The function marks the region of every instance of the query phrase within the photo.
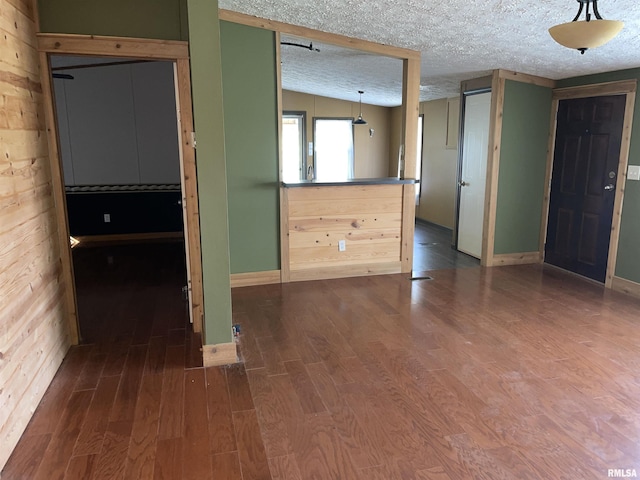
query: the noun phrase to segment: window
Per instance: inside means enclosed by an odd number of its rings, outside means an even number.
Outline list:
[[[284,112],[282,118],[282,145],[283,167],[283,181],[288,182],[295,182],[306,178],[305,167],[305,128],[306,130],[305,112]]]
[[[314,118],[315,163],[314,168],[314,179],[321,181],[340,181],[354,178],[354,147],[353,118]]]

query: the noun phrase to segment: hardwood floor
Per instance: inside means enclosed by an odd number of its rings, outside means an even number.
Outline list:
[[[242,365],[205,369],[194,361],[197,340],[175,324],[182,300],[168,287],[155,296],[138,283],[138,290],[153,306],[150,320],[123,287],[114,286],[122,305],[97,303],[115,325],[98,329],[108,333],[109,342],[72,348],[2,474],[2,479],[62,478],[159,479],[213,478],[227,480],[392,479],[607,479],[609,469],[640,469],[640,301],[543,266],[431,270],[432,281],[409,281],[406,274],[240,288],[233,291],[234,322],[241,324]],[[130,325],[119,317],[139,319]]]
[[[427,275],[428,271],[435,270],[457,268],[468,268],[480,266],[480,261],[470,256],[456,250],[452,248],[452,230],[428,222],[417,221],[415,226],[414,241],[414,249],[413,268],[414,276],[420,276]]]
[[[235,319],[242,327],[242,352],[271,471],[274,479],[578,479],[606,479],[610,468],[640,468],[640,302],[541,265],[490,269],[472,268],[429,272],[435,280],[411,282],[401,275],[246,288],[233,291]]]
[[[269,472],[259,431],[246,374],[242,365],[225,368],[202,368],[201,337],[191,331],[181,289],[185,282],[184,246],[176,242],[158,244],[118,245],[73,250],[81,330],[86,344],[71,349],[1,475],[2,480],[13,479],[196,479],[213,478],[220,479],[240,479],[240,466],[252,461],[251,471]]]

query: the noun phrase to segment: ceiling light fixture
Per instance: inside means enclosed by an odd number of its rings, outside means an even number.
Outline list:
[[[355,125],[365,125],[368,123],[363,119],[362,114],[362,95],[365,91],[358,91],[360,98],[359,102],[360,112],[358,118],[352,122],[354,126]]]
[[[584,54],[587,49],[602,46],[611,40],[622,30],[624,23],[620,21],[610,20],[603,20],[599,12],[597,4],[598,0],[577,0],[580,5],[578,12],[574,19],[570,22],[564,23],[550,28],[549,33],[556,42],[568,48],[575,49]],[[585,20],[578,20],[584,9],[586,4]],[[593,16],[590,12],[590,3],[593,7]],[[591,18],[595,15],[595,19]]]

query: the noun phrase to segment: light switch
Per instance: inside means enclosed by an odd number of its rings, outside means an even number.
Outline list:
[[[628,166],[627,179],[630,180],[636,180],[636,181],[640,180],[640,165],[630,165]]]

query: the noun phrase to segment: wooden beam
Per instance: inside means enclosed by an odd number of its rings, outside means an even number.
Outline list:
[[[418,120],[420,105],[419,101],[420,67],[420,56],[416,58],[404,59],[403,64],[403,155],[402,178],[416,179],[417,161]],[[401,250],[401,258],[402,272],[407,273],[412,271],[413,262],[415,215],[415,185],[409,184],[403,187],[402,231]]]
[[[548,218],[550,199],[551,180],[552,176],[553,160],[555,148],[555,144],[557,120],[558,100],[554,99],[552,102],[550,117],[550,128],[548,140],[546,169],[544,185],[544,191],[539,242],[539,250],[544,261],[545,252],[546,236],[548,225]]]
[[[496,69],[493,74],[491,92],[491,105],[489,139],[484,213],[481,264],[485,266],[493,266],[496,221],[500,155],[501,155],[501,142],[504,99],[505,79],[500,77],[499,73]]]
[[[633,123],[635,100],[635,88],[626,94],[626,101],[619,160],[611,230],[608,258],[605,281],[605,286],[612,289],[616,266],[621,226],[622,220],[622,209],[627,178],[627,172]]]
[[[172,60],[189,57],[188,42],[180,41],[146,39],[85,35],[38,33],[38,49],[42,52],[75,55],[91,55],[105,57],[127,57],[151,59],[161,59]]]
[[[325,32],[309,28],[266,19],[223,9],[219,9],[219,19],[225,21],[236,23],[286,34],[304,37],[309,39],[344,47],[368,52],[380,55],[402,59],[420,59],[420,52],[412,50],[368,41],[337,34]]]
[[[52,187],[58,227],[57,231],[61,260],[62,279],[65,285],[64,289],[67,325],[70,335],[71,344],[78,344],[80,339],[78,322],[75,280],[71,251],[66,199],[61,157],[58,143],[57,124],[53,94],[53,87],[49,61],[46,53],[42,52],[39,55],[42,87],[44,100],[45,120],[47,127],[47,137],[52,179]]]
[[[498,70],[500,78],[503,78],[507,80],[511,80],[523,83],[527,83],[549,88],[556,88],[556,81],[551,79],[546,78],[517,72],[499,69]]]
[[[553,90],[553,98],[559,100],[563,99],[580,98],[621,94],[636,92],[637,86],[637,80],[624,80],[626,81],[609,82],[583,86],[559,88]]]
[[[180,58],[175,60],[176,100],[176,105],[178,109],[178,126],[180,135],[181,173],[183,205],[185,209],[185,246],[189,263],[190,285],[191,293],[193,328],[195,332],[203,332],[204,308],[204,299],[202,261],[200,237],[200,225],[195,146],[192,135],[194,128],[191,93],[190,65],[188,58]]]

